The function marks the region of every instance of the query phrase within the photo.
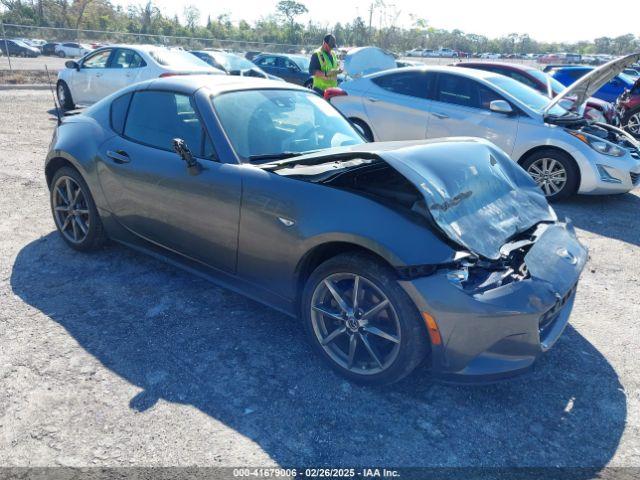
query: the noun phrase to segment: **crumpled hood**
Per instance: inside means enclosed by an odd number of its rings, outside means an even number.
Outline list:
[[[410,181],[424,197],[427,208],[438,227],[452,240],[476,254],[489,259],[497,259],[501,257],[500,249],[511,237],[530,228],[539,223],[556,221],[557,217],[541,191],[528,174],[492,143],[479,138],[449,138],[444,139],[421,141],[372,143],[326,150],[277,163],[282,166],[291,163],[314,164],[347,158],[357,158],[359,153],[368,158],[376,157],[384,161]]]
[[[569,86],[552,100],[545,108],[543,113],[545,113],[564,99],[568,97],[575,97],[575,101],[572,106],[571,110],[581,112],[584,105],[592,95],[613,78],[619,74],[626,68],[634,63],[640,61],[640,51],[611,61],[593,70],[585,75]]]

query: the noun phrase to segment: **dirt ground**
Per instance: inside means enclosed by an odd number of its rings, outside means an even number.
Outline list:
[[[54,231],[42,166],[54,125],[50,91],[0,91],[0,448],[0,466],[146,466],[179,465],[238,466],[250,465],[527,466],[640,467],[640,197],[638,192],[614,197],[577,198],[556,206],[559,215],[572,217],[582,241],[590,248],[590,258],[580,284],[571,323],[558,343],[540,360],[532,374],[507,382],[483,387],[459,387],[435,384],[422,369],[391,388],[364,388],[350,384],[328,370],[305,343],[301,325],[279,313],[116,244],[90,255],[70,251]]]

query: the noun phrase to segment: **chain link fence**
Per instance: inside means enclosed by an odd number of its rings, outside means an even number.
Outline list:
[[[221,39],[198,37],[162,35],[94,30],[30,26],[10,24],[0,22],[0,52],[7,57],[10,64],[10,57],[18,57],[23,55],[8,48],[6,40],[20,39],[30,41],[34,39],[42,40],[48,43],[56,43],[71,42],[88,45],[94,47],[109,44],[146,44],[161,45],[169,47],[179,47],[186,50],[207,49],[220,49],[242,54],[249,52],[298,53],[305,53],[313,50],[317,46],[263,42],[257,42],[238,39]]]

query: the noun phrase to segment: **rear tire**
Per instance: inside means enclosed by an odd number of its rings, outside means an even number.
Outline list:
[[[88,186],[78,171],[70,167],[62,167],[55,173],[51,182],[50,201],[52,213],[58,231],[67,245],[76,250],[85,252],[99,249],[107,239],[102,222]]]
[[[59,103],[63,110],[74,110],[75,106],[71,93],[66,83],[62,80],[58,82],[56,90]]]
[[[58,57],[63,58],[67,57],[66,56],[65,52],[64,51],[60,51],[57,53]]]
[[[310,276],[306,283],[302,298],[302,316],[308,337],[317,353],[336,371],[354,382],[370,385],[389,384],[400,380],[412,372],[428,354],[430,347],[426,329],[414,304],[398,283],[396,273],[387,265],[370,255],[356,252],[341,254],[322,263]],[[357,281],[358,301],[354,300],[353,291]],[[337,292],[342,302],[342,307],[333,292]]]
[[[573,159],[567,154],[555,149],[543,149],[535,152],[528,156],[525,160],[521,162],[521,165],[539,186],[549,202],[553,202],[564,199],[575,193],[578,189],[580,176],[578,168]]]

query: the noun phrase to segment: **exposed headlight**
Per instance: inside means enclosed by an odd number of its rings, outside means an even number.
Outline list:
[[[586,134],[579,131],[565,130],[570,134],[600,153],[611,156],[620,157],[625,154],[625,150],[612,143],[592,135]]]

